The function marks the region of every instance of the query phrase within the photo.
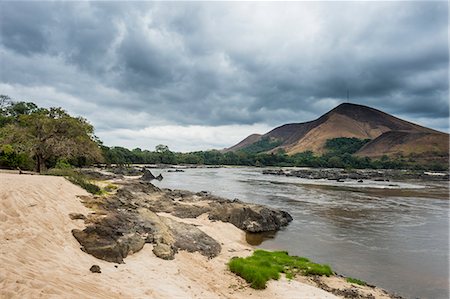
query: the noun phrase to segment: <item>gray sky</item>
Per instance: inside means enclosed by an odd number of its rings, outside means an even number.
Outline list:
[[[133,2],[0,2],[1,17],[0,66],[0,92],[18,100],[32,101],[43,106],[61,106],[72,114],[85,116],[96,127],[96,133],[106,144],[149,149],[160,143],[167,144],[172,150],[185,151],[229,147],[252,133],[264,133],[276,126],[286,123],[313,120],[345,100],[349,88],[351,102],[368,105],[413,122],[447,132],[449,125],[448,73],[449,69],[448,34],[448,3],[442,2],[265,2],[260,3],[174,2],[163,3]]]

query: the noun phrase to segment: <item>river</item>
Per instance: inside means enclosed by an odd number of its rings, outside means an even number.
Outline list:
[[[247,240],[250,244],[266,249],[274,250],[278,249],[287,250],[290,254],[308,257],[317,262],[329,264],[337,273],[366,281],[407,298],[449,298],[449,210],[448,183],[416,181],[412,182],[385,182],[365,181],[361,183],[349,180],[342,183],[325,180],[311,180],[285,176],[263,175],[261,168],[199,168],[187,169],[183,172],[170,172],[166,169],[155,169],[151,171],[156,175],[161,172],[164,178],[161,182],[153,181],[159,187],[197,191],[207,190],[216,195],[232,199],[237,198],[247,202],[262,204],[285,210],[291,214],[294,220],[285,228],[275,234],[263,235],[248,235]]]

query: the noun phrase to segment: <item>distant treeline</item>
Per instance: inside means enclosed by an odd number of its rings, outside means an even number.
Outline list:
[[[201,151],[185,153],[171,152],[167,146],[161,145],[157,146],[155,151],[143,150],[139,148],[131,150],[121,147],[102,147],[106,163],[111,164],[171,164],[176,165],[181,164],[204,165],[267,166],[290,167],[288,166],[306,167],[349,168],[398,169],[406,168],[411,169],[421,169],[446,170],[444,166],[438,164],[425,166],[419,165],[410,157],[398,157],[394,159],[384,156],[379,159],[371,159],[367,157],[359,157],[352,155],[370,140],[367,139],[363,140],[355,138],[336,138],[327,140],[326,146],[327,152],[322,155],[317,155],[310,151],[305,152],[292,155],[288,155],[281,150],[274,153],[251,152],[247,149],[233,152],[222,152],[217,150]],[[262,146],[260,148],[266,148]]]
[[[41,171],[43,169],[75,166],[80,167],[98,163],[115,164],[169,164],[218,165],[267,166],[294,166],[340,168],[388,168],[392,169],[405,168],[441,170],[447,169],[448,165],[443,165],[438,163],[424,166],[418,164],[413,156],[390,158],[386,156],[375,160],[366,157],[362,158],[352,155],[369,141],[355,138],[341,138],[329,139],[326,144],[326,153],[322,155],[317,155],[310,151],[288,156],[283,150],[276,149],[282,143],[275,139],[263,138],[258,142],[239,151],[231,152],[222,152],[217,150],[201,151],[186,153],[173,152],[166,145],[157,145],[154,151],[142,150],[138,148],[131,150],[121,147],[106,147],[94,134],[94,128],[84,118],[71,116],[61,108],[41,108],[30,102],[14,102],[8,96],[0,95],[0,167],[7,168]]]

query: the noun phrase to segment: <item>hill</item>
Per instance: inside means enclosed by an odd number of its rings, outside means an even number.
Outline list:
[[[447,134],[406,121],[376,109],[366,106],[348,103],[343,103],[315,120],[309,122],[286,124],[278,127],[263,135],[252,134],[236,145],[225,150],[226,151],[248,150],[250,148],[264,149],[264,152],[275,152],[281,149],[290,155],[302,152],[309,151],[319,154],[326,153],[326,140],[342,137],[372,140],[358,151],[355,155],[374,157],[417,154],[422,156],[435,155],[448,156],[449,138]],[[254,147],[257,143],[264,146]]]

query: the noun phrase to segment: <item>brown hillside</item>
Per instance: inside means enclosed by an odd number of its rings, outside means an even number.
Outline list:
[[[345,103],[338,106],[314,121],[282,125],[263,135],[259,135],[251,142],[250,136],[227,150],[232,151],[245,148],[245,147],[266,137],[274,138],[283,141],[281,145],[273,151],[283,148],[289,155],[310,150],[317,153],[324,153],[326,140],[341,137],[354,137],[362,139],[375,139],[360,151],[360,155],[381,156],[385,154],[390,155],[401,152],[408,153],[414,153],[437,152],[448,153],[448,134],[446,134],[405,121],[376,109],[361,105]],[[377,138],[387,132],[402,131],[401,135],[410,136],[400,139],[396,146],[390,146],[387,140],[382,142],[374,143]]]
[[[368,143],[355,154],[359,156],[378,157],[383,155],[387,155],[389,156],[402,154],[402,155],[407,156],[411,154],[424,154],[428,153],[432,155],[435,154],[448,152],[449,148],[449,138],[448,134],[438,132],[436,133],[418,132],[398,131],[391,131],[385,133]]]
[[[251,135],[250,135],[243,140],[237,144],[229,148],[224,150],[224,152],[232,151],[236,151],[244,148],[260,140],[262,136],[261,134],[253,134]]]

